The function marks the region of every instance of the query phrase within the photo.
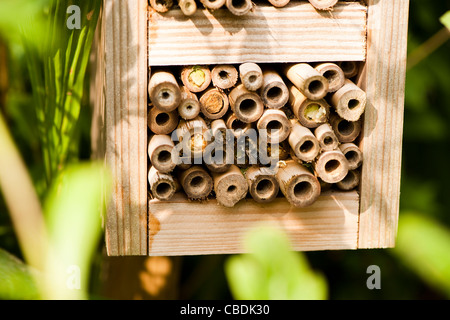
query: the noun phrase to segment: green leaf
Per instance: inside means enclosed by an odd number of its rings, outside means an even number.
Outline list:
[[[450,231],[435,221],[423,215],[415,213],[401,213],[400,218],[397,243],[392,252],[427,283],[445,294],[450,298]]]
[[[450,29],[450,11],[448,11],[440,18],[440,22],[444,25],[449,29]]]
[[[327,285],[323,276],[311,270],[305,257],[302,253],[293,252],[286,235],[279,230],[263,227],[250,231],[244,242],[245,248],[250,254],[230,257],[226,262],[225,269],[228,281],[233,295],[236,299],[249,300],[278,300],[299,299],[318,300],[327,298]]]
[[[103,207],[102,199],[111,181],[109,175],[101,164],[80,164],[70,166],[59,176],[51,190],[46,202],[45,211],[50,245],[46,273],[50,276],[46,284],[46,298],[53,299],[85,299],[88,289],[89,269],[91,258],[99,243],[101,232],[101,215]],[[75,282],[74,287],[70,284]],[[75,287],[78,282],[79,288]]]
[[[4,299],[19,300],[19,299],[30,300],[39,299],[39,293],[34,279],[39,275],[36,271],[30,268],[21,261],[4,250],[0,249],[0,299]]]

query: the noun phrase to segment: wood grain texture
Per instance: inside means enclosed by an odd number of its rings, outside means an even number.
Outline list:
[[[403,124],[404,98],[406,66],[407,26],[408,20],[409,0],[368,0],[368,52],[367,61],[360,82],[361,87],[366,90],[368,103],[365,111],[363,137],[361,145],[364,156],[364,162],[362,172],[359,241],[358,248],[385,248],[394,246],[397,232],[399,204]]]
[[[108,255],[147,255],[147,128],[146,124],[147,108],[147,76],[148,70],[146,46],[147,40],[147,0],[128,1],[114,0],[105,0],[104,7],[104,17],[106,30],[105,39],[105,64],[106,75],[105,79],[106,99],[106,161],[112,171],[114,182],[112,198],[108,205],[106,221],[106,240]]]
[[[187,201],[184,195],[178,193],[169,203],[156,200],[149,201],[149,254],[153,256],[168,255],[232,254],[243,253],[242,238],[250,229],[263,223],[267,223],[274,227],[278,227],[287,232],[295,251],[357,249],[359,198],[357,192],[337,192],[331,193],[327,192],[321,196],[313,206],[302,209],[293,207],[283,198],[278,198],[273,202],[266,204],[259,204],[249,199],[241,201],[233,208],[228,208],[218,205],[217,200],[209,200],[203,203]]]
[[[171,10],[163,15],[153,11],[149,12],[149,62],[150,66],[197,64],[225,64],[251,62],[260,63],[330,61],[364,61],[366,54],[366,18],[367,8],[359,3],[341,2],[335,6],[333,11],[317,11],[309,2],[295,1],[282,8],[275,8],[269,4],[256,6],[252,12],[238,19],[225,8],[216,10],[213,14],[206,10],[199,10],[187,19],[180,10]]]

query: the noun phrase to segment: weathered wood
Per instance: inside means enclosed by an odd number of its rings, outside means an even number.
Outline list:
[[[111,198],[107,209],[106,226],[106,242],[108,254],[113,256],[118,255],[147,255],[147,128],[146,124],[147,108],[147,87],[148,67],[146,47],[147,37],[147,10],[148,2],[144,0],[129,1],[105,0],[103,18],[105,22],[105,75],[106,135],[106,162],[112,172],[114,184]]]
[[[359,248],[385,248],[394,246],[397,232],[398,220],[403,127],[404,93],[405,88],[407,33],[409,0],[368,0],[369,7],[368,20],[368,51],[367,62],[364,68],[360,86],[367,94],[367,104],[364,119],[364,129],[361,146],[364,156],[364,162],[362,170],[359,244]]]
[[[298,62],[364,61],[366,52],[366,18],[367,8],[359,3],[339,2],[332,12],[323,12],[315,10],[310,4],[303,1],[291,2],[283,8],[276,8],[270,5],[258,5],[253,12],[237,19],[224,8],[210,12],[206,10],[199,10],[187,20],[181,10],[171,10],[165,14],[149,13],[149,62],[150,66],[165,65],[222,64],[238,64],[250,61],[257,63]]]
[[[228,208],[218,205],[217,200],[209,200],[202,203],[196,202],[189,202],[183,194],[177,194],[172,200],[170,206],[163,202],[155,200],[149,201],[149,238],[150,256],[171,255],[231,254],[246,252],[242,242],[247,231],[263,223],[279,228],[287,233],[291,241],[293,249],[301,251],[353,249],[357,249],[359,197],[356,191],[350,192],[330,192],[322,194],[312,206],[307,208],[296,208],[283,198],[277,198],[271,203],[258,204],[253,200],[244,200],[240,202],[233,208]]]

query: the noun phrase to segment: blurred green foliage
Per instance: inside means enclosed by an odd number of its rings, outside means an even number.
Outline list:
[[[294,300],[299,299],[322,300],[327,298],[327,285],[323,276],[312,271],[305,256],[301,253],[293,252],[286,235],[279,230],[266,227],[262,227],[251,231],[244,241],[244,247],[249,254],[231,257],[226,263],[225,268],[234,298],[242,300]]]

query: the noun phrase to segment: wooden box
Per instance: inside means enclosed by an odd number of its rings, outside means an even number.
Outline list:
[[[94,157],[104,159],[113,173],[114,184],[104,221],[108,255],[185,255],[242,253],[241,240],[247,230],[263,221],[287,231],[295,250],[331,250],[394,247],[398,222],[407,36],[408,0],[368,0],[364,2],[339,1],[333,11],[316,11],[308,2],[292,0],[288,6],[280,9],[259,5],[247,16],[237,18],[221,9],[212,14],[205,10],[198,11],[194,16],[186,18],[177,9],[161,15],[152,11],[145,0],[104,0],[103,13],[93,61],[94,71],[92,92],[94,108],[93,129],[93,143]],[[238,63],[247,61],[267,62],[363,61],[358,85],[366,91],[368,102],[364,118],[364,126],[360,146],[364,154],[361,185],[358,191],[324,193],[314,205],[305,209],[294,208],[282,197],[269,205],[260,205],[251,200],[244,200],[232,209],[219,206],[214,199],[203,203],[189,202],[180,194],[168,203],[149,199],[147,177],[147,88],[149,72],[152,66],[195,64]]]

